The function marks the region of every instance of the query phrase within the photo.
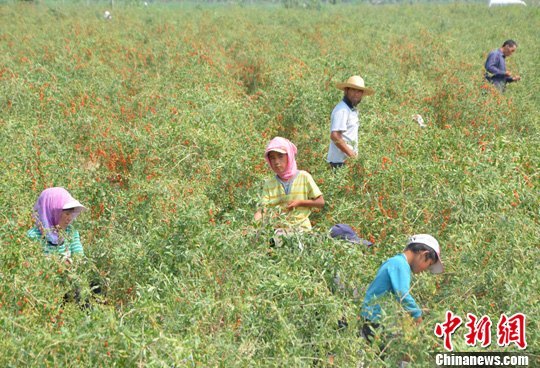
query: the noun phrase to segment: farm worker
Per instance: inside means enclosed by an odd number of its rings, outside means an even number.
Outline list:
[[[325,205],[322,193],[309,173],[302,170],[298,170],[295,158],[297,147],[287,139],[280,137],[275,137],[266,146],[264,158],[275,175],[265,181],[262,193],[262,208],[255,213],[254,218],[258,222],[268,214],[270,208],[275,209],[274,216],[280,219],[273,224],[278,238],[282,235],[290,235],[291,233],[309,231],[312,227],[309,218],[312,208],[321,208]]]
[[[78,215],[87,209],[80,202],[73,198],[67,190],[61,187],[54,187],[43,190],[38,198],[34,208],[34,214],[35,226],[27,232],[28,237],[41,243],[45,254],[48,255],[57,254],[62,256],[66,263],[71,264],[73,255],[84,256],[84,252],[80,239],[79,232],[73,227],[72,223]],[[80,287],[75,285],[73,291],[69,292],[64,295],[64,302],[74,299],[77,303],[81,303],[80,292]],[[99,294],[101,291],[100,286],[94,282],[91,282],[92,293]],[[88,308],[90,305],[88,300],[85,300],[81,307]]]
[[[28,237],[41,242],[45,254],[60,254],[64,256],[68,262],[71,260],[71,256],[76,254],[85,255],[80,240],[79,232],[71,224],[80,213],[86,209],[80,202],[73,198],[67,190],[61,187],[54,187],[43,190],[34,207],[34,214],[35,226],[27,232]]]
[[[336,84],[336,87],[344,92],[343,99],[336,105],[331,114],[330,139],[330,143],[327,158],[327,162],[334,168],[343,166],[346,159],[350,157],[353,158],[358,155],[358,138],[359,118],[356,106],[361,102],[363,96],[374,95],[374,90],[365,87],[364,80],[359,76],[352,76],[345,82]]]
[[[389,259],[381,265],[373,281],[369,286],[366,292],[361,311],[361,316],[364,321],[361,335],[371,343],[374,335],[374,330],[380,326],[381,308],[378,299],[387,294],[393,294],[397,300],[415,320],[417,324],[422,323],[422,311],[418,306],[410,293],[411,285],[411,273],[418,274],[429,269],[434,274],[439,274],[443,272],[443,265],[441,261],[441,253],[438,241],[432,236],[428,234],[417,234],[410,238],[403,253]]]
[[[499,91],[504,92],[507,83],[518,81],[522,78],[518,75],[514,76],[510,72],[506,70],[506,66],[505,59],[513,54],[517,49],[517,43],[512,40],[506,40],[501,47],[490,52],[485,63],[485,69],[486,71],[485,76],[486,80],[494,85]]]

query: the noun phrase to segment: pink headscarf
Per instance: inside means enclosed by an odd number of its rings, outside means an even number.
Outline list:
[[[280,137],[274,137],[268,144],[265,151],[265,159],[271,168],[271,166],[268,157],[269,152],[277,150],[285,151],[288,157],[288,164],[286,169],[284,173],[279,177],[282,179],[287,181],[297,175],[298,171],[295,156],[297,152],[297,149],[295,145],[287,139]]]
[[[67,190],[61,187],[54,187],[43,190],[34,207],[34,216],[36,223],[36,225],[51,243],[58,244],[58,234],[56,228],[60,221],[63,208],[75,208],[74,219],[85,209],[80,203],[71,196]]]

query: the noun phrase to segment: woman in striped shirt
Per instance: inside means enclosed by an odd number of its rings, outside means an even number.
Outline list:
[[[45,254],[61,254],[69,261],[73,254],[85,255],[83,249],[78,231],[73,227],[72,222],[80,213],[86,209],[81,203],[73,198],[66,189],[59,187],[55,187],[46,189],[41,193],[34,207],[34,212],[35,226],[27,232],[28,237],[41,242]]]
[[[312,208],[321,208],[325,205],[322,193],[309,173],[305,171],[297,169],[295,157],[297,150],[296,146],[286,138],[276,137],[267,144],[264,157],[274,174],[264,184],[261,204],[263,208],[258,210],[253,218],[257,221],[261,220],[269,208],[277,208],[277,213],[282,214],[279,219],[273,218],[274,226],[277,230],[275,234],[288,234],[292,232],[299,232],[310,231],[312,227],[309,218]]]

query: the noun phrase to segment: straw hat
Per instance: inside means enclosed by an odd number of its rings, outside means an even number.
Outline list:
[[[338,89],[343,90],[346,88],[350,88],[364,91],[364,95],[369,96],[369,95],[373,95],[375,93],[372,89],[365,87],[364,79],[359,76],[350,76],[352,77],[348,78],[346,82],[342,83],[337,83],[336,86]]]

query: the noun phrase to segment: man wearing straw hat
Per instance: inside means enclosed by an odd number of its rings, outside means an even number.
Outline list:
[[[364,96],[374,95],[374,90],[365,87],[364,80],[359,76],[352,76],[345,82],[336,84],[337,88],[344,91],[344,98],[336,105],[331,114],[330,143],[327,161],[333,169],[343,166],[345,161],[348,157],[356,157],[358,153],[358,137],[359,119],[356,107],[360,102]]]

